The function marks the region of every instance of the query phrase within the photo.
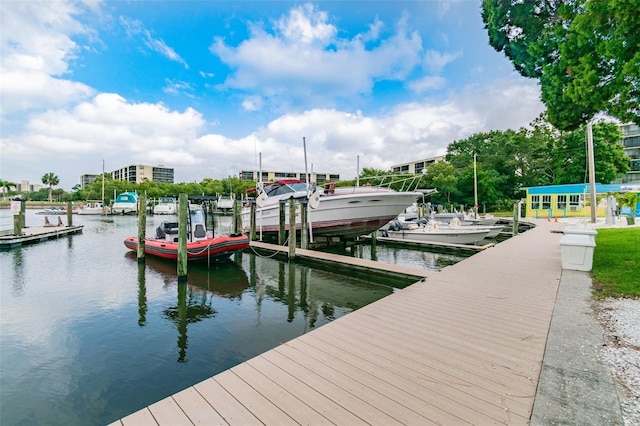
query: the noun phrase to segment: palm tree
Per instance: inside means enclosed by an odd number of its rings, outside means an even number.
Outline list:
[[[11,189],[12,188],[17,188],[17,185],[14,183],[9,181],[5,181],[0,179],[0,188],[1,188],[5,189],[1,192],[4,194],[7,194]]]
[[[52,188],[59,183],[59,179],[54,173],[50,172],[45,174],[42,178],[42,183],[46,185],[49,185],[49,202],[52,202]]]

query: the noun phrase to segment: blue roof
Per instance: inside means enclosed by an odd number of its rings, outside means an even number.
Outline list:
[[[524,188],[528,194],[534,195],[551,194],[575,194],[590,193],[590,185],[587,183],[582,183],[578,184],[552,185],[546,186],[530,187]],[[604,184],[596,183],[596,193],[602,194],[612,192],[621,192],[621,187],[626,185],[620,184]]]

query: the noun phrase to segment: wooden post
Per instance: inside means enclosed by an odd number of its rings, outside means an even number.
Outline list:
[[[252,241],[256,240],[256,204],[255,200],[251,200],[250,203],[250,240]]]
[[[13,219],[14,235],[18,236],[22,234],[22,228],[23,230],[21,214],[22,216],[22,205],[23,207],[22,201],[18,200],[11,200],[11,208],[13,215]]]
[[[145,249],[146,227],[146,195],[141,195],[139,199],[139,206],[138,227],[138,236],[137,259],[139,264],[145,262]]]
[[[289,250],[289,259],[293,259],[295,257],[296,241],[296,224],[295,205],[295,201],[292,197],[289,200],[289,246],[288,244]]]
[[[22,233],[22,228],[23,230],[26,226],[26,200],[21,200],[20,203],[20,211],[19,216],[20,226],[20,230],[19,235],[23,234]]]
[[[73,226],[73,222],[72,217],[73,213],[72,208],[73,208],[71,199],[68,201],[67,202],[67,226],[69,227]]]
[[[285,206],[286,200],[280,200],[279,203],[279,225],[278,244],[280,245],[284,245],[285,239],[285,220],[286,222]]]
[[[234,233],[237,234],[241,234],[243,229],[242,222],[241,209],[241,205],[239,200],[234,200],[233,204],[234,226]]]
[[[189,208],[187,194],[181,193],[179,197],[178,232],[178,250],[177,269],[178,283],[186,282],[187,276],[187,227]]]
[[[517,235],[519,226],[518,221],[519,220],[518,215],[519,211],[518,207],[518,203],[514,203],[513,214],[513,226],[512,230],[513,236]]]
[[[308,220],[307,216],[308,210],[307,211],[308,203],[308,199],[300,199],[301,221],[301,232],[300,249],[308,249]]]

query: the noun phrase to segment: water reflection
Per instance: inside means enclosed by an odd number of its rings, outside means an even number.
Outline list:
[[[143,328],[146,324],[147,303],[146,294],[146,285],[145,264],[139,262],[138,267],[138,325]]]

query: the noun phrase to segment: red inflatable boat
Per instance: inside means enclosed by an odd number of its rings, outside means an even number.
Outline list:
[[[203,260],[222,261],[226,260],[234,253],[246,249],[249,245],[249,239],[246,235],[238,234],[211,236],[206,230],[203,212],[199,206],[190,206],[190,215],[187,227],[187,257],[188,261],[197,260]],[[157,229],[155,238],[145,238],[145,254],[173,260],[178,259],[178,223],[163,221]],[[124,239],[124,244],[128,249],[138,251],[138,236],[131,236]]]

